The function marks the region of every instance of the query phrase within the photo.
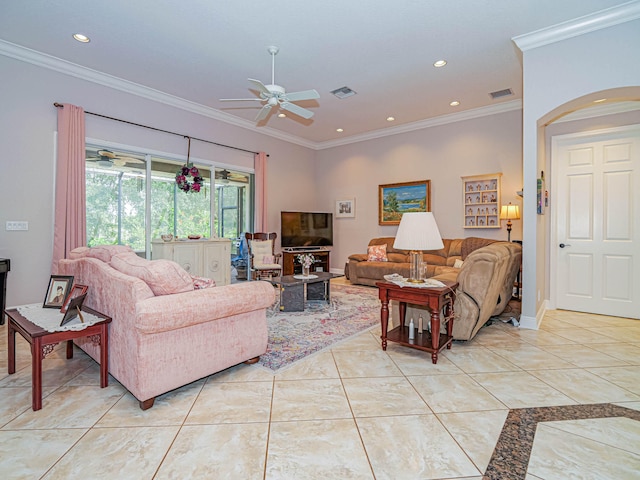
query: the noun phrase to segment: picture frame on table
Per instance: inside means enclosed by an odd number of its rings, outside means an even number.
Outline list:
[[[61,313],[66,313],[69,304],[71,300],[79,296],[87,293],[88,285],[74,284],[71,291],[65,300],[63,305],[60,310]]]
[[[379,185],[379,225],[399,225],[403,213],[412,212],[427,212],[431,211],[430,197],[431,189],[430,180],[419,181]]]
[[[51,275],[49,283],[43,304],[43,308],[61,308],[71,289],[74,277],[72,276]]]
[[[355,218],[355,198],[336,200],[336,218]]]
[[[79,316],[82,323],[85,323],[81,311],[81,307],[87,294],[83,294],[71,299],[68,305],[67,309],[61,322],[59,326],[62,326]]]

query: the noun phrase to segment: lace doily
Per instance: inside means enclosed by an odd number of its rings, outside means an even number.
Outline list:
[[[19,313],[31,322],[49,332],[76,330],[82,330],[89,326],[104,320],[104,319],[84,311],[82,313],[84,320],[83,324],[78,316],[63,326],[59,326],[64,316],[58,309],[43,308],[41,304],[30,304],[17,307]]]

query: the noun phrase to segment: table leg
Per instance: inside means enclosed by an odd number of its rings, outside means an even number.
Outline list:
[[[387,335],[389,312],[388,303],[389,303],[387,298],[383,298],[385,299],[381,299],[381,335],[382,347],[383,351],[386,351],[387,345]]]
[[[101,388],[104,388],[108,386],[108,333],[107,329],[108,325],[105,323],[100,326],[100,368],[101,384]]]
[[[43,352],[42,337],[35,337],[31,346],[32,360],[32,406],[33,412],[42,409],[42,361],[44,353]]]
[[[8,374],[14,374],[16,369],[15,364],[15,328],[13,328],[13,323],[10,317],[8,317]]]
[[[438,309],[437,307],[432,309],[431,316],[431,341],[433,350],[432,355],[432,363],[435,364],[437,363],[439,343],[440,338],[440,318]]]
[[[73,340],[67,340],[66,351],[66,358],[68,359],[72,359],[73,357]]]
[[[446,308],[446,314],[449,319],[447,322],[447,335],[450,339],[452,337],[454,317],[454,301],[450,295],[448,304]],[[452,349],[452,341],[450,340],[447,344],[447,349]]]
[[[405,325],[406,311],[406,302],[399,302],[399,322],[398,326],[400,326],[402,330],[403,329]]]

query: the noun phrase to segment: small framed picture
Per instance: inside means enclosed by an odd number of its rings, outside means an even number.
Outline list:
[[[61,313],[65,313],[71,300],[79,296],[87,293],[88,286],[79,284],[74,284],[71,291],[66,298],[60,311]]]
[[[73,283],[73,276],[69,276],[51,275],[49,284],[42,308],[60,308],[63,306],[64,302],[70,291]]]
[[[351,218],[355,217],[355,199],[345,199],[341,200],[336,200],[336,218]]]
[[[86,296],[86,294],[83,294],[74,298],[70,300],[68,307],[60,324],[62,326],[79,316],[81,321],[81,322],[85,323],[81,311],[81,307]]]

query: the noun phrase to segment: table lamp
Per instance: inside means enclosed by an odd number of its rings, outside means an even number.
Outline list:
[[[502,205],[500,215],[500,220],[506,219],[507,221],[508,240],[510,243],[510,236],[512,228],[512,224],[511,219],[520,219],[519,209],[519,205],[512,205],[511,202],[507,205]]]
[[[431,212],[409,212],[403,214],[401,220],[394,243],[394,248],[410,251],[410,273],[408,281],[414,283],[421,283],[425,281],[421,278],[420,269],[423,260],[421,251],[442,249],[444,247],[438,227],[435,218]]]

